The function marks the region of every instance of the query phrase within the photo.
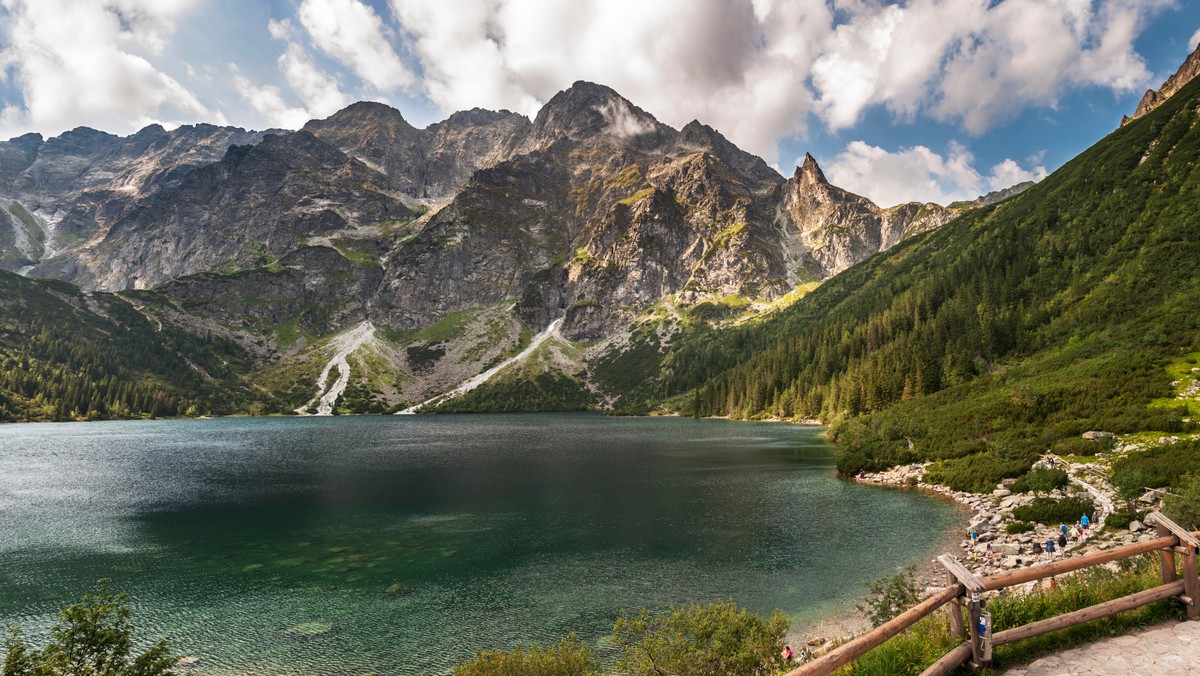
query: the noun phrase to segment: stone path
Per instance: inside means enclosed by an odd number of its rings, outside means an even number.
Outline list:
[[[1024,667],[1008,670],[1003,676],[1115,675],[1146,676],[1181,676],[1200,673],[1200,621],[1157,624],[1137,633],[1108,638],[1041,658]]]

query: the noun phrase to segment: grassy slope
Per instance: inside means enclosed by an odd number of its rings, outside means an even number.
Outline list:
[[[841,464],[845,472],[925,458],[943,460],[934,475],[953,486],[982,490],[1023,471],[1037,454],[1092,427],[1117,432],[1181,430],[1186,409],[1148,404],[1171,395],[1167,366],[1200,346],[1200,277],[1195,269],[1200,258],[1200,136],[1197,111],[1200,82],[1194,82],[1149,116],[1118,130],[1025,193],[996,206],[972,212],[934,232],[910,240],[839,275],[783,313],[745,328],[683,336],[659,361],[658,377],[638,389],[642,404],[662,401],[685,413],[746,417],[819,415],[835,423],[834,436],[848,449]]]

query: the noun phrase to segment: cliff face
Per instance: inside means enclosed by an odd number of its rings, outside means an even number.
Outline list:
[[[1147,114],[1159,106],[1176,93],[1198,75],[1200,75],[1200,46],[1189,55],[1189,56],[1178,70],[1166,80],[1158,90],[1147,90],[1137,106],[1132,116],[1124,116],[1121,122],[1122,127],[1131,121]]]
[[[958,212],[930,204],[907,204],[887,209],[829,184],[811,156],[789,181],[697,120],[676,131],[604,86],[581,82],[553,97],[532,121],[507,111],[469,110],[417,130],[396,110],[378,103],[358,103],[296,132],[254,132],[202,125],[167,131],[151,126],[125,139],[83,128],[49,140],[27,135],[0,145],[0,264],[27,275],[69,281],[89,290],[157,289],[166,296],[178,321],[209,323],[265,355],[287,355],[298,346],[365,321],[408,336],[465,311],[478,313],[473,327],[517,323],[537,332],[562,316],[561,336],[594,342],[620,333],[650,308],[664,302],[681,307],[731,296],[758,302],[779,299],[801,284],[822,280],[914,234],[939,226]],[[519,341],[515,333],[494,345],[459,350],[463,359]],[[440,368],[418,360],[429,377],[420,392],[432,391]],[[419,355],[453,348],[417,340]]]
[[[960,212],[933,204],[907,203],[883,210],[866,198],[848,192],[829,183],[814,159],[807,153],[804,162],[782,188],[782,199],[779,206],[778,221],[784,238],[786,255],[796,273],[811,279],[824,279],[844,270],[874,254],[889,248],[906,237],[933,229],[949,221]]]

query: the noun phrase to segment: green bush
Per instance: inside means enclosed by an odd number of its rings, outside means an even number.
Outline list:
[[[1106,527],[1119,530],[1127,529],[1132,521],[1139,518],[1139,513],[1125,509],[1116,509],[1105,518],[1104,525]]]
[[[1171,491],[1163,499],[1163,514],[1186,528],[1194,530],[1200,527],[1200,473],[1193,473],[1187,475],[1173,487]]]
[[[890,577],[884,577],[870,583],[868,595],[863,602],[855,605],[856,610],[867,616],[873,627],[878,627],[915,604],[920,600],[920,589],[914,578],[915,566],[910,566]]]
[[[572,633],[551,648],[536,646],[527,649],[519,645],[509,652],[494,649],[480,650],[475,658],[454,668],[454,676],[588,676],[599,673],[596,653]]]
[[[1139,497],[1146,488],[1158,488],[1171,486],[1180,481],[1187,474],[1200,471],[1200,441],[1192,440],[1153,448],[1144,452],[1131,454],[1114,463],[1112,482],[1122,496],[1131,499]]]
[[[1076,436],[1056,441],[1050,448],[1051,452],[1061,456],[1069,455],[1088,456],[1093,456],[1100,452],[1112,450],[1113,441],[1112,437],[1095,440],[1089,440]]]
[[[1069,475],[1065,470],[1038,467],[1031,470],[1012,484],[1009,488],[1016,493],[1048,493],[1056,489],[1065,487],[1069,482]]]
[[[777,610],[767,619],[740,608],[732,600],[704,605],[693,604],[686,607],[674,607],[656,614],[642,608],[636,615],[623,612],[614,625],[614,643],[623,653],[617,664],[618,670],[631,676],[651,676],[661,674],[684,676],[705,676],[715,674],[736,674],[750,676],[774,674],[785,666],[781,656],[784,636],[789,624],[787,616]]]
[[[111,594],[106,587],[107,580],[101,580],[96,594],[84,594],[81,603],[70,606],[59,613],[59,622],[50,630],[50,642],[41,649],[31,649],[21,638],[19,629],[13,628],[7,641],[2,676],[155,676],[169,674],[179,659],[171,654],[165,641],[159,641],[138,656],[133,654],[133,611],[127,606],[125,594]]]
[[[1034,524],[1026,521],[1014,521],[1006,524],[1006,533],[1011,534],[1018,534],[1032,531],[1036,528]]]
[[[981,493],[991,492],[1002,480],[1019,476],[1026,472],[1034,461],[1034,457],[1020,458],[1006,458],[996,454],[986,453],[979,453],[942,461],[930,466],[926,475],[926,481],[944,485],[954,490]]]
[[[1068,497],[1058,500],[1045,497],[1037,497],[1032,503],[1017,507],[1013,512],[1014,519],[1039,523],[1046,525],[1057,525],[1061,523],[1073,523],[1085,514],[1090,515],[1094,513],[1094,502],[1089,499]]]

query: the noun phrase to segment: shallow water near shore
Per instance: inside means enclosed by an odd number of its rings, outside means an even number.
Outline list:
[[[0,625],[20,624],[37,641],[61,608],[108,576],[112,589],[130,593],[141,637],[166,636],[178,654],[199,656],[201,673],[439,674],[480,648],[552,641],[573,630],[606,653],[606,637],[619,610],[731,598],[759,612],[782,609],[797,623],[845,607],[863,594],[866,582],[928,558],[962,519],[955,506],[921,493],[837,481],[834,450],[813,426],[667,418],[611,418],[580,414],[290,418],[0,425]],[[304,622],[317,636],[298,638],[285,632]]]

